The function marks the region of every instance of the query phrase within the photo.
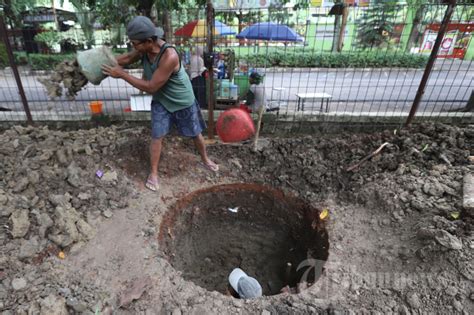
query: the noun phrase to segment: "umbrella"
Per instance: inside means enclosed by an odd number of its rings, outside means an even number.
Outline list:
[[[263,22],[261,23],[257,23],[247,27],[239,33],[236,37],[242,39],[268,40],[271,41],[285,41],[302,42],[303,38],[299,35],[292,29],[286,25],[282,24],[278,24],[271,22]]]
[[[188,37],[200,38],[207,37],[207,20],[201,19],[190,22],[186,24],[182,27],[176,30],[174,34],[177,36]],[[215,20],[215,24],[214,35],[218,35],[223,36],[228,35],[232,35],[236,34],[230,27],[226,25],[219,21]]]

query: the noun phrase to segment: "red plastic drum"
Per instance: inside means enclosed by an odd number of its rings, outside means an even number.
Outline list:
[[[216,127],[217,133],[220,138],[223,142],[237,142],[249,139],[255,134],[255,128],[254,123],[249,113],[242,109],[238,108],[232,108],[221,113],[217,120]]]

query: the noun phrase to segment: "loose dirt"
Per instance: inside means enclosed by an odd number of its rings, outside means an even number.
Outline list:
[[[74,131],[63,131],[17,126],[0,133],[0,224],[0,309],[3,314],[95,314],[178,314],[187,313],[216,314],[239,313],[275,314],[348,313],[417,313],[472,314],[474,310],[473,275],[473,214],[462,208],[462,178],[474,169],[467,158],[473,154],[474,127],[461,128],[442,125],[425,125],[411,129],[363,134],[320,135],[265,139],[267,144],[254,153],[249,146],[214,145],[209,147],[210,156],[222,166],[218,175],[199,167],[199,160],[191,141],[171,136],[165,141],[159,195],[144,189],[143,184],[147,171],[147,150],[149,130],[124,126]],[[325,224],[330,248],[323,274],[315,284],[297,294],[286,293],[243,301],[225,295],[220,292],[207,290],[198,280],[191,281],[177,259],[169,256],[168,248],[159,240],[159,227],[176,204],[197,190],[232,183],[254,183],[280,190],[290,198],[298,198],[316,209],[330,209]],[[382,152],[351,172],[346,170],[385,142],[389,143]],[[179,244],[189,237],[196,239],[198,235],[193,229],[174,240]],[[197,266],[204,272],[205,257],[196,249]],[[218,227],[203,235],[203,244],[211,240]],[[207,271],[214,284],[219,283],[215,273]],[[199,224],[211,226],[212,221],[199,220]],[[248,252],[244,247],[240,253],[244,258]],[[254,219],[264,225],[263,216]],[[104,173],[100,178],[95,174],[98,169]],[[242,205],[249,201],[242,197]],[[239,206],[235,199],[231,206]],[[220,282],[226,284],[226,276]]]
[[[81,72],[77,60],[67,60],[56,65],[52,73],[47,77],[38,79],[39,82],[42,83],[45,88],[50,99],[54,99],[63,95],[64,94],[70,100],[74,100],[77,94],[88,82],[87,78]]]

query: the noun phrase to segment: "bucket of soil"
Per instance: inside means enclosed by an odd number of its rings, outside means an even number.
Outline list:
[[[264,295],[274,295],[279,293],[284,286],[297,287],[299,283],[313,284],[321,274],[324,263],[328,257],[329,244],[324,222],[319,217],[320,211],[301,200],[274,189],[255,184],[229,184],[196,191],[178,201],[166,214],[161,223],[159,237],[160,246],[173,267],[182,272],[183,278],[211,291],[226,293],[229,273],[236,267],[243,269],[248,275],[257,279],[261,285]]]

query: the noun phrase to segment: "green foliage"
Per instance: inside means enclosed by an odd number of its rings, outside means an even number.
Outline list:
[[[44,54],[31,54],[29,55],[30,65],[32,70],[53,70],[56,65],[65,60],[70,60],[75,58],[75,56],[71,54],[70,55],[62,54],[56,54],[52,55]]]
[[[39,33],[34,38],[35,41],[44,43],[50,50],[53,50],[53,46],[59,44],[60,40],[61,40],[61,36],[60,32],[53,30],[49,31],[47,31]]]
[[[400,8],[395,0],[372,0],[371,5],[365,10],[358,23],[357,46],[363,48],[373,48],[387,46],[394,31],[394,26],[396,22],[396,18],[398,11]]]
[[[237,62],[240,60],[246,61],[251,67],[307,67],[330,68],[379,68],[383,67],[400,68],[423,68],[426,64],[428,56],[399,53],[367,53],[357,54],[351,53],[329,54],[314,54],[299,52],[290,53],[288,52],[272,52],[268,54],[263,53],[237,57]]]
[[[252,67],[306,67],[329,68],[380,68],[384,67],[397,68],[423,68],[426,64],[428,57],[423,55],[408,54],[402,53],[362,53],[358,54],[354,53],[326,54],[311,54],[307,52],[297,52],[292,53],[286,52],[277,52],[254,54],[236,57],[236,63],[240,60],[246,61]],[[29,59],[32,70],[49,70],[53,69],[55,65],[65,60],[70,60],[76,57],[72,54],[57,54],[53,55],[39,54],[30,54]],[[25,56],[20,56],[20,54],[16,54],[15,59],[17,64],[22,64],[25,60]],[[114,54],[121,54],[126,52],[126,49],[114,49]],[[141,64],[137,63],[129,68],[139,68]],[[0,47],[0,58],[1,56],[1,45]]]
[[[17,27],[20,27],[22,23],[20,13],[26,10],[32,9],[35,6],[36,2],[41,2],[43,1],[31,0],[4,0],[0,2],[0,8],[2,8],[8,24],[12,24]]]
[[[2,68],[2,69],[8,66],[9,65],[7,52],[6,49],[5,45],[2,43],[0,43],[0,68]]]
[[[28,64],[28,57],[26,52],[13,52],[14,57],[14,61],[16,65],[24,65]]]

